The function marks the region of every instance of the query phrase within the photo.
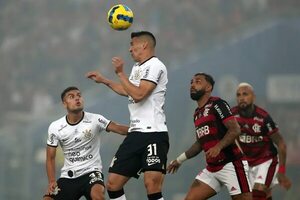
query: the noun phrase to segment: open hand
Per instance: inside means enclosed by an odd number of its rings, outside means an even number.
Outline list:
[[[171,173],[172,174],[176,173],[179,168],[181,165],[182,164],[179,164],[177,160],[172,160],[168,166],[167,167],[167,173]]]

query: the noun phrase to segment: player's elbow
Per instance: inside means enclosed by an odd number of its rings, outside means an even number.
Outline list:
[[[142,94],[138,94],[132,97],[135,103],[138,103],[144,100],[146,96],[147,95],[140,93]]]
[[[281,141],[279,145],[278,144],[279,151],[280,151],[284,154],[286,154],[287,150],[287,147],[284,141],[282,139],[282,143]]]

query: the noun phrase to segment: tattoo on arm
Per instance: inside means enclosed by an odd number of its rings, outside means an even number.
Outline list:
[[[221,149],[223,149],[236,141],[234,140],[239,136],[241,132],[240,133],[240,128],[236,120],[235,119],[231,119],[231,120],[226,121],[224,125],[228,128],[227,132],[220,142],[219,143]]]

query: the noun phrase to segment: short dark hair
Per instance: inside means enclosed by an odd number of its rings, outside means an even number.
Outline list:
[[[203,72],[198,72],[200,73],[197,73],[193,76],[197,76],[200,75],[204,76],[206,81],[210,83],[212,87],[212,91],[213,90],[215,82],[212,76]]]
[[[67,92],[74,90],[76,90],[81,91],[75,86],[69,86],[71,87],[67,87],[66,90],[65,88],[61,94],[61,100],[63,101],[64,98]]]
[[[132,32],[131,35],[131,39],[135,37],[146,36],[150,37],[153,42],[153,45],[155,48],[156,44],[156,39],[155,37],[151,32],[147,31],[139,31],[137,32]]]

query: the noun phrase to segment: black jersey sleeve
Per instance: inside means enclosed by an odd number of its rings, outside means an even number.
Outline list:
[[[222,121],[228,118],[233,116],[229,105],[227,102],[221,99],[217,99],[219,100],[216,100],[213,107],[217,115]]]
[[[273,133],[278,131],[278,126],[273,120],[269,114],[265,117],[264,122],[265,126],[267,135],[269,135],[269,136],[273,134]]]

